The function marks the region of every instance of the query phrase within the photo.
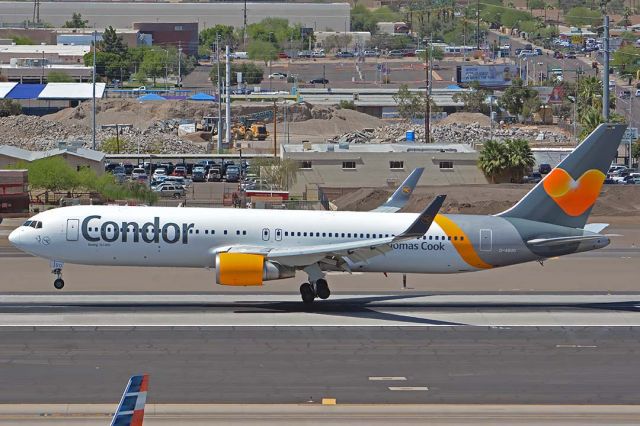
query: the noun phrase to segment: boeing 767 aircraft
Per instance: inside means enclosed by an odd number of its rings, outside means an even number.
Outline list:
[[[304,271],[309,279],[299,287],[303,301],[310,304],[315,298],[326,299],[331,295],[326,278],[326,271],[410,273],[458,273],[484,270],[602,248],[609,244],[609,237],[599,234],[606,225],[596,224],[586,225],[587,218],[599,194],[608,169],[615,156],[626,126],[617,124],[601,124],[567,157],[513,207],[497,215],[438,214],[445,196],[437,196],[420,214],[396,213],[392,196],[386,207],[370,212],[258,210],[100,206],[76,206],[54,209],[35,215],[10,234],[9,241],[21,250],[51,260],[57,278],[53,285],[60,290],[64,285],[61,275],[63,262],[93,265],[189,267],[215,268],[217,284],[233,286],[260,286],[265,281],[294,277],[298,270]],[[398,192],[409,194],[412,188],[402,186]]]

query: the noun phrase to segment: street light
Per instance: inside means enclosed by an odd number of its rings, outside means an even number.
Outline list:
[[[160,49],[164,51],[165,51],[166,56],[165,63],[165,92],[168,92],[168,61],[169,53],[167,49]]]

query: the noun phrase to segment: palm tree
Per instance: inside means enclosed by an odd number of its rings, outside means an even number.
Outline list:
[[[526,171],[532,168],[535,164],[535,159],[527,140],[523,139],[509,139],[505,141],[505,148],[508,161],[508,166],[511,172],[513,181],[520,182]]]
[[[579,137],[582,139],[591,133],[598,125],[604,121],[601,113],[601,109],[593,107],[590,107],[580,114],[579,121],[582,127],[582,131]]]
[[[505,145],[500,142],[492,140],[487,140],[483,145],[483,147],[479,157],[478,164],[480,169],[490,178],[492,183],[495,183],[495,178],[503,173],[509,166]]]

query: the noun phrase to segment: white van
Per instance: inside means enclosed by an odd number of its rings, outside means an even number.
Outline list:
[[[248,54],[248,52],[234,52],[230,54],[230,57],[233,59],[249,59]]]

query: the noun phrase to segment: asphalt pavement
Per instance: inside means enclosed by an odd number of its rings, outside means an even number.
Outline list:
[[[27,327],[0,327],[0,375],[4,384],[0,389],[0,404],[34,403],[113,403],[120,395],[128,377],[134,373],[146,372],[152,376],[148,403],[246,403],[291,404],[318,403],[324,398],[333,398],[340,404],[390,404],[405,403],[428,404],[636,404],[640,398],[640,391],[637,385],[640,366],[639,329],[635,327],[417,327],[229,327],[216,328],[168,327],[139,328]]]

